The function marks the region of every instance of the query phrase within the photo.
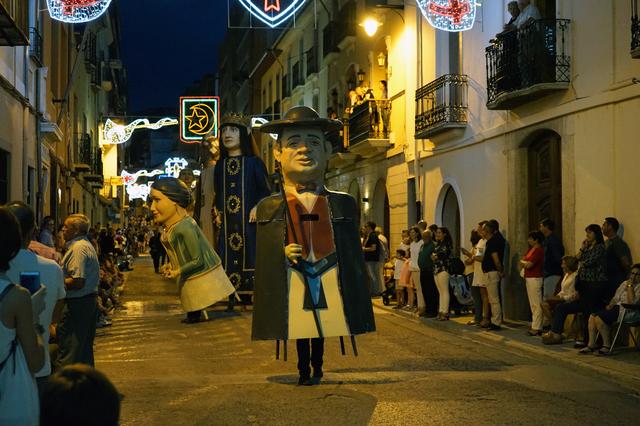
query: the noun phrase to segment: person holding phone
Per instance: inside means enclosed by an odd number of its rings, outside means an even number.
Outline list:
[[[6,273],[10,266],[9,262],[18,254],[21,244],[20,227],[14,215],[5,207],[0,207],[0,242],[0,424],[6,425],[38,424],[39,405],[37,390],[33,374],[42,368],[44,361],[44,345],[42,337],[42,327],[37,323],[39,314],[44,308],[45,289],[41,288],[32,297],[28,291],[11,280]]]
[[[62,270],[56,262],[31,252],[28,248],[33,236],[36,232],[35,215],[31,207],[22,202],[15,201],[8,204],[7,207],[17,219],[21,229],[22,246],[18,253],[11,261],[7,275],[12,282],[18,282],[33,294],[43,285],[47,290],[44,302],[45,308],[40,314],[38,321],[44,329],[43,335],[45,360],[44,365],[35,375],[39,390],[51,373],[51,363],[48,347],[51,325],[57,324],[60,319],[66,294]]]

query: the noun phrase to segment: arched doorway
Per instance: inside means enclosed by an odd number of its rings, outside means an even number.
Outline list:
[[[371,217],[374,222],[383,229],[383,233],[388,239],[390,235],[390,212],[388,196],[384,180],[380,179],[376,184],[373,194],[372,207],[372,212]]]
[[[441,225],[449,229],[453,242],[453,256],[455,256],[459,253],[461,241],[461,219],[460,208],[456,192],[452,185],[448,184],[443,187],[441,192],[442,196],[441,211]]]
[[[550,131],[544,131],[536,137],[528,147],[528,188],[529,230],[537,230],[539,222],[546,218],[552,219],[556,224],[556,232],[557,236],[562,236],[562,194],[560,137],[557,133]]]

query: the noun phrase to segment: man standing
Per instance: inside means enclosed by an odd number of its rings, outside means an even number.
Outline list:
[[[358,231],[358,212],[355,200],[350,195],[327,190],[324,185],[326,168],[332,151],[331,142],[326,139],[327,133],[339,130],[342,125],[339,121],[321,118],[313,109],[300,105],[287,111],[282,119],[261,126],[261,132],[279,134],[272,153],[280,165],[283,181],[283,192],[263,199],[257,206],[257,241],[256,278],[252,332],[252,340],[281,340],[296,339],[300,385],[318,384],[323,374],[324,337],[350,336],[375,331],[373,312],[367,285],[368,281]]]
[[[38,323],[43,327],[44,357],[45,362],[41,370],[35,374],[39,389],[51,373],[51,364],[48,346],[50,331],[50,324],[58,322],[64,303],[65,293],[63,274],[61,269],[56,262],[37,255],[27,249],[35,231],[35,218],[33,210],[27,205],[16,200],[6,206],[18,220],[21,228],[22,246],[20,251],[10,262],[10,268],[6,273],[11,282],[20,283],[20,272],[38,272],[40,276],[40,283],[46,287],[45,302],[45,309],[40,313]]]
[[[380,261],[381,245],[376,230],[375,232],[376,224],[370,221],[365,225],[368,232],[367,236],[363,245],[364,259],[369,275],[371,284],[370,291],[371,296],[378,296],[382,292],[381,283],[381,274]]]
[[[607,238],[606,243],[606,271],[608,282],[606,294],[607,300],[611,298],[621,283],[625,281],[629,275],[631,266],[633,264],[630,249],[626,242],[618,235],[619,225],[619,221],[613,217],[606,217],[601,227],[604,236]]]
[[[563,275],[561,264],[562,257],[564,256],[564,247],[561,241],[555,234],[555,222],[550,219],[543,219],[539,225],[539,231],[544,235],[545,239],[543,243],[544,254],[543,269],[543,300],[550,298],[555,294],[557,286]]]
[[[425,308],[424,312],[419,312],[419,315],[434,318],[438,315],[439,297],[439,293],[436,286],[434,274],[434,262],[432,256],[435,246],[431,232],[426,229],[422,231],[423,244],[418,257],[418,265],[420,269],[420,275],[421,287],[425,303]]]
[[[489,302],[491,309],[491,321],[487,328],[490,330],[500,330],[502,321],[502,312],[500,298],[500,284],[503,274],[503,261],[506,242],[499,230],[499,222],[493,219],[487,222],[484,226],[485,238],[487,239],[485,251],[482,261],[482,269],[486,276],[486,285]]]
[[[97,314],[97,303],[96,299],[99,282],[99,263],[95,249],[86,236],[90,226],[89,220],[84,214],[72,214],[66,218],[62,231],[64,236],[67,250],[62,260],[62,265],[65,278],[65,287],[67,291],[66,303],[58,330],[59,355],[57,361],[57,367],[77,363],[83,363],[94,367],[93,344],[95,335]]]

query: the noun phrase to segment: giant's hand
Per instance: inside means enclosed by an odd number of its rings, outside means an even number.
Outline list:
[[[302,257],[302,245],[293,243],[286,246],[285,247],[285,255],[289,261],[293,263],[293,264],[297,264],[298,260]]]
[[[255,223],[257,219],[257,206],[255,206],[250,210],[249,217],[249,222],[251,223]]]

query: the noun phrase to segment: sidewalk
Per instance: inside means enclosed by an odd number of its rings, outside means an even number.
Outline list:
[[[376,298],[371,300],[375,307],[422,324],[427,327],[455,334],[464,339],[492,346],[498,346],[502,349],[514,353],[539,357],[547,357],[559,362],[568,363],[575,367],[588,370],[609,376],[617,382],[621,382],[640,393],[640,350],[630,347],[616,346],[614,354],[609,356],[587,355],[581,355],[573,348],[574,340],[566,340],[565,344],[544,346],[540,337],[532,337],[525,334],[529,327],[529,323],[508,321],[502,324],[502,331],[490,331],[465,324],[473,317],[470,315],[452,316],[450,320],[441,322],[431,318],[418,317],[414,314],[406,311],[393,309],[394,304],[387,306],[383,304],[381,298]]]

